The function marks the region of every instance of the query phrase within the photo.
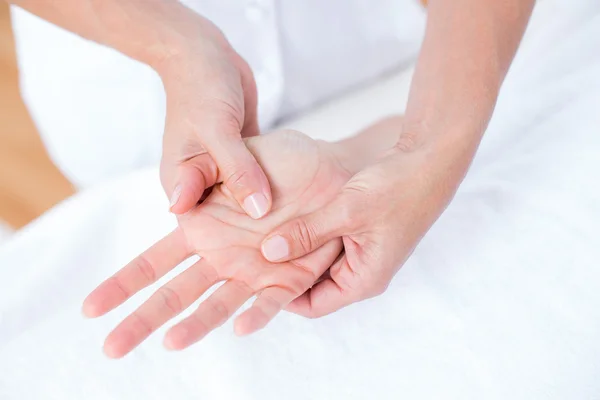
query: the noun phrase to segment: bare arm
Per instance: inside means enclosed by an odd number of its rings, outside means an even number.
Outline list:
[[[8,0],[8,2],[18,6],[48,21],[88,39],[113,48],[130,57],[156,68],[165,60],[183,51],[190,35],[199,36],[201,29],[207,30],[202,17],[175,0]]]
[[[406,150],[433,142],[436,147],[439,138],[443,138],[441,147],[447,152],[449,146],[458,152],[468,162],[486,127],[493,110],[500,87],[515,53],[529,18],[534,0],[510,0],[506,1],[484,0],[459,0],[453,1],[436,0],[430,1],[427,33],[413,82],[406,117],[398,116],[387,118],[351,137],[332,146],[346,168],[355,173],[377,160],[379,156],[397,143]]]
[[[42,18],[88,39],[110,47],[155,69],[162,79],[167,96],[167,114],[161,168],[163,186],[171,199],[171,211],[182,215],[196,205],[205,189],[215,184],[217,166],[228,177],[225,182],[247,213],[255,218],[263,217],[270,209],[271,197],[269,185],[264,173],[240,138],[258,134],[256,86],[252,72],[244,60],[235,52],[219,29],[209,21],[175,0],[7,0]]]
[[[412,84],[402,136],[399,143],[401,149],[416,146],[445,135],[450,141],[461,140],[476,146],[486,128],[493,111],[500,87],[512,61],[533,9],[534,0],[429,0],[427,31]],[[473,145],[466,146],[474,151]]]
[[[501,84],[511,63],[532,10],[534,0],[431,0],[426,35],[413,80],[404,122],[396,145],[371,165],[354,175],[333,201],[315,212],[287,222],[270,233],[262,244],[263,256],[273,261],[280,262],[301,257],[319,248],[332,239],[343,237],[345,252],[330,269],[329,276],[294,301],[288,308],[292,312],[311,317],[326,315],[350,304],[383,293],[393,277],[449,203],[465,174],[493,111]],[[358,155],[362,154],[359,148],[353,151]]]

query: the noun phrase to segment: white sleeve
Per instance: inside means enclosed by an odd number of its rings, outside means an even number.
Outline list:
[[[21,93],[52,159],[67,177],[78,186],[87,186],[133,169],[157,163],[160,157],[165,110],[164,92],[159,78],[149,67],[126,57],[113,50],[81,38],[16,7],[12,7],[12,17],[20,75]]]

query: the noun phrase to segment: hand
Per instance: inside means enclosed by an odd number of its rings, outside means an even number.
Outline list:
[[[233,197],[249,216],[256,219],[263,217],[271,207],[271,194],[268,180],[256,160],[246,147],[242,138],[254,136],[259,133],[257,118],[257,89],[252,72],[248,65],[233,49],[222,34],[211,22],[196,15],[195,25],[200,31],[193,30],[184,41],[179,50],[155,67],[163,79],[167,97],[167,112],[161,168],[161,181],[171,200],[171,211],[177,214],[183,214],[195,206],[201,199],[205,191],[217,182],[217,168]]]
[[[274,262],[289,261],[320,249],[324,244],[341,237],[343,241],[345,254],[332,265],[328,276],[290,304],[287,310],[310,318],[324,316],[352,303],[378,295],[384,292],[394,275],[406,260],[422,237],[442,212],[454,194],[474,154],[475,147],[471,142],[441,141],[431,144],[423,144],[418,137],[404,134],[392,149],[385,152],[384,156],[352,177],[331,202],[313,213],[292,220],[275,229],[262,244],[262,252],[266,259]]]
[[[329,144],[314,141],[296,132],[282,132],[249,139],[245,143],[266,171],[272,185],[274,198],[272,212],[266,217],[257,221],[245,215],[227,188],[218,184],[206,201],[193,211],[180,217],[180,227],[139,256],[115,275],[100,285],[84,302],[84,313],[91,317],[100,316],[120,305],[137,292],[156,281],[177,265],[195,253],[203,258],[162,287],[136,311],[124,320],[108,337],[105,343],[105,352],[112,357],[123,357],[160,326],[188,307],[219,280],[226,282],[206,299],[193,314],[169,330],[164,344],[171,349],[182,349],[197,341],[222,324],[253,295],[258,296],[253,305],[235,320],[235,329],[238,334],[248,334],[265,326],[279,311],[309,288],[329,267],[339,255],[342,248],[341,240],[333,239],[311,254],[288,263],[274,264],[265,261],[260,252],[260,243],[268,232],[285,221],[316,210],[330,201],[350,176],[334,156]]]

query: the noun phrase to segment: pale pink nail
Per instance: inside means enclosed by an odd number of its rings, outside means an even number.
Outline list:
[[[178,202],[181,196],[182,190],[182,189],[181,185],[177,185],[173,192],[173,193],[170,200],[170,208],[174,207]]]
[[[277,235],[270,238],[263,243],[262,248],[262,252],[265,258],[270,261],[275,262],[287,257],[289,254],[289,247],[287,241],[281,236]]]
[[[263,217],[267,213],[268,205],[268,201],[266,197],[262,194],[258,193],[254,193],[246,198],[243,203],[243,207],[245,211],[248,215],[254,219],[259,219]]]

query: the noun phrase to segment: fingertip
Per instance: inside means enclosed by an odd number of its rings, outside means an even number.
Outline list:
[[[234,322],[234,332],[236,336],[241,337],[247,336],[255,332],[261,328],[255,326],[245,315],[243,314],[237,318]]]
[[[196,203],[197,203],[199,199],[194,197],[196,196],[185,189],[180,185],[175,190],[171,198],[169,209],[170,212],[176,215],[184,214],[191,210]]]
[[[171,351],[175,351],[182,350],[188,347],[192,344],[197,341],[197,340],[189,329],[183,326],[177,325],[169,330],[164,337],[163,344],[165,348]]]
[[[300,296],[295,299],[283,308],[284,310],[293,314],[308,317],[310,314],[310,289]]]
[[[81,310],[82,315],[87,318],[96,318],[100,316],[100,314],[94,306],[87,303],[87,301],[84,301]]]
[[[290,247],[288,242],[283,236],[279,235],[274,235],[264,240],[261,245],[261,252],[265,259],[271,262],[279,262],[284,261],[288,259],[290,255]]]
[[[176,185],[170,197],[169,210],[173,213],[177,215],[185,214],[195,207],[201,199],[206,189],[212,187],[216,182],[216,167],[212,165],[215,162],[203,155],[187,161],[179,167],[179,171],[177,176]]]
[[[244,324],[242,320],[241,322],[239,318],[235,320],[234,325],[234,334],[239,337],[247,336],[250,333],[247,328]]]
[[[170,351],[175,351],[180,350],[180,349],[173,340],[172,335],[169,335],[169,333],[167,333],[164,338],[163,341],[163,345],[165,348],[166,349]]]
[[[173,209],[178,203],[180,199],[182,192],[182,185],[180,184],[175,187],[175,188],[172,194],[171,193],[170,204],[170,208]]]
[[[118,348],[118,344],[116,344],[108,340],[104,342],[103,351],[104,353],[108,358],[113,359],[119,359],[125,356],[127,353]]]
[[[118,296],[117,294],[123,293],[120,291],[114,291],[114,280],[110,279],[104,281],[85,298],[82,305],[82,311],[83,315],[89,318],[95,318],[100,317],[106,314],[122,303],[126,299]]]
[[[94,292],[92,292],[83,302],[82,306],[81,311],[84,317],[89,318],[95,318],[99,317],[103,315],[107,312],[103,306],[99,302],[94,300]]]
[[[251,218],[256,219],[260,219],[266,215],[270,210],[271,205],[266,195],[261,193],[255,193],[246,197],[243,202],[242,206],[244,210]]]
[[[204,195],[197,196],[194,192],[183,191],[185,192],[181,197],[177,204],[173,206],[169,209],[171,213],[179,216],[187,213],[191,211],[201,202],[205,199]]]
[[[169,211],[173,214],[178,215],[182,215],[190,211],[192,207],[188,206],[189,207],[182,206],[178,204],[178,205],[170,207]]]
[[[247,336],[261,330],[266,327],[272,318],[261,306],[257,305],[260,301],[260,297],[255,301],[254,305],[237,317],[234,322],[234,331],[237,336]],[[277,311],[279,311],[280,307],[277,307]]]

